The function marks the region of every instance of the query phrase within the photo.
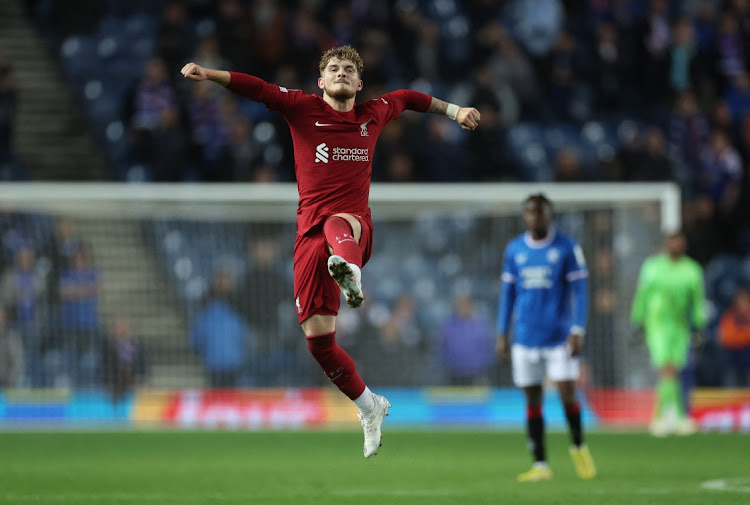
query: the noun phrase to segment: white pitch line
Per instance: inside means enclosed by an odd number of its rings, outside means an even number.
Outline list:
[[[625,488],[611,489],[592,489],[586,490],[586,494],[603,495],[665,495],[682,492],[685,488],[666,487],[652,488],[635,488],[629,489]]]
[[[464,496],[467,492],[454,489],[449,490],[447,489],[388,489],[386,490],[378,490],[377,495],[384,495],[397,497],[399,496],[410,497],[429,497]],[[348,490],[334,490],[330,494],[338,496],[361,496],[374,494],[372,490],[365,490],[352,489]]]
[[[221,493],[192,494],[188,496],[184,495],[175,495],[160,493],[60,493],[38,494],[18,494],[11,493],[4,495],[0,494],[0,499],[8,500],[7,503],[33,502],[38,503],[45,503],[50,500],[60,500],[80,502],[124,501],[136,503],[149,502],[170,502],[174,501],[185,502],[197,502],[201,503],[211,500],[218,500],[239,499],[248,500],[248,503],[255,503],[255,500],[265,500],[271,498],[294,498],[303,495],[299,494],[265,494],[259,493],[236,495],[232,495]]]
[[[286,494],[256,493],[248,495],[236,495],[220,493],[192,494],[188,496],[182,495],[178,496],[164,493],[114,493],[60,493],[38,494],[20,494],[10,493],[4,496],[0,493],[0,498],[8,499],[8,503],[30,502],[41,503],[50,500],[61,500],[81,502],[99,502],[104,500],[115,501],[144,502],[164,502],[176,500],[183,502],[204,502],[208,500],[237,499],[245,499],[252,503],[256,500],[261,499],[305,496],[305,493],[290,493]],[[438,497],[465,496],[465,491],[454,489],[391,489],[377,491],[377,496],[410,497]],[[359,489],[350,489],[346,490],[335,490],[324,494],[330,496],[364,496],[373,494],[373,490]]]
[[[750,493],[750,477],[736,477],[738,478],[717,479],[705,481],[701,483],[700,487],[703,489],[718,491],[725,491],[745,493]]]

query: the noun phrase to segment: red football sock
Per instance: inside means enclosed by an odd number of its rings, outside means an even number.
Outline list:
[[[527,406],[526,412],[529,419],[542,417],[542,407],[540,406]]]
[[[343,258],[348,262],[356,265],[361,268],[362,264],[362,253],[359,245],[353,235],[352,227],[346,219],[336,216],[328,218],[324,224],[323,230],[328,243],[333,249],[333,253]]]
[[[335,332],[332,333],[306,337],[309,350],[330,380],[347,396],[353,400],[359,397],[365,389],[365,383],[357,373],[355,364],[351,357],[336,343]]]

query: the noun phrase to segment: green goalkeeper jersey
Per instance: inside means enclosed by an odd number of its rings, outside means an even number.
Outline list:
[[[685,255],[675,261],[664,253],[649,257],[642,266],[631,314],[631,320],[634,325],[644,328],[647,334],[656,331],[676,332],[689,338],[690,327],[703,328],[707,321],[704,288],[703,273],[699,264]]]

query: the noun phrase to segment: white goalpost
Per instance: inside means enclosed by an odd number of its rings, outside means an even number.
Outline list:
[[[319,386],[324,378],[309,357],[298,326],[292,296],[292,251],[297,199],[296,185],[206,184],[17,183],[0,185],[3,276],[15,268],[19,247],[30,247],[35,253],[34,273],[44,280],[43,289],[34,296],[39,318],[33,326],[21,327],[27,360],[17,388],[100,387],[104,373],[95,352],[87,363],[65,351],[49,358],[50,349],[67,349],[68,334],[52,316],[63,302],[54,276],[71,266],[51,255],[62,246],[55,231],[62,219],[70,222],[75,236],[90,250],[99,283],[96,307],[101,338],[107,337],[116,319],[126,317],[147,348],[149,367],[143,386],[154,388],[207,387],[210,377],[204,357],[190,343],[191,326],[210,295],[217,271],[228,273],[233,290],[232,302],[251,329],[245,365],[238,378],[238,387]],[[372,385],[416,387],[447,385],[440,354],[440,325],[451,311],[455,296],[470,296],[479,314],[494,323],[503,250],[509,239],[521,232],[520,204],[529,194],[543,192],[554,202],[557,226],[581,242],[591,270],[591,304],[586,359],[593,386],[635,388],[652,385],[652,375],[644,349],[633,349],[628,345],[630,305],[641,261],[660,247],[662,233],[680,228],[681,205],[679,187],[670,183],[614,184],[487,184],[372,184],[371,203],[375,225],[374,253],[364,272],[365,305],[359,310],[342,309],[338,331],[341,342],[349,350]],[[498,364],[488,385],[510,386],[510,372]],[[4,295],[8,319],[15,325],[17,307],[8,293]],[[393,335],[386,328],[402,309],[405,322]],[[384,366],[367,359],[375,352],[387,353]],[[261,311],[252,308],[252,303],[265,303]],[[80,361],[60,364],[60,358]]]

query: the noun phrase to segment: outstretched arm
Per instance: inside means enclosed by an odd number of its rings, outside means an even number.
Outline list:
[[[394,110],[395,115],[390,118],[393,119],[399,115],[403,109],[418,111],[416,112],[431,113],[445,115],[458,122],[463,129],[470,130],[474,130],[478,126],[481,116],[478,110],[472,107],[466,107],[462,108],[457,105],[449,103],[434,97],[414,90],[402,89],[388,94],[388,96],[397,97],[401,104],[401,108]]]
[[[191,62],[183,66],[181,72],[184,77],[191,80],[198,81],[209,80],[225,86],[229,84],[231,77],[229,71],[211,69],[203,67],[195,63]]]
[[[472,107],[460,107],[454,104],[449,103],[432,96],[432,100],[426,112],[446,115],[457,121],[462,128],[468,130],[473,130],[478,126],[481,116],[478,110]]]
[[[281,110],[285,108],[285,104],[292,103],[293,99],[287,89],[269,83],[257,77],[247,74],[206,68],[192,62],[187,64],[182,68],[181,72],[186,79],[197,81],[213,81],[225,87],[230,91],[255,101],[263,103],[271,110]]]

